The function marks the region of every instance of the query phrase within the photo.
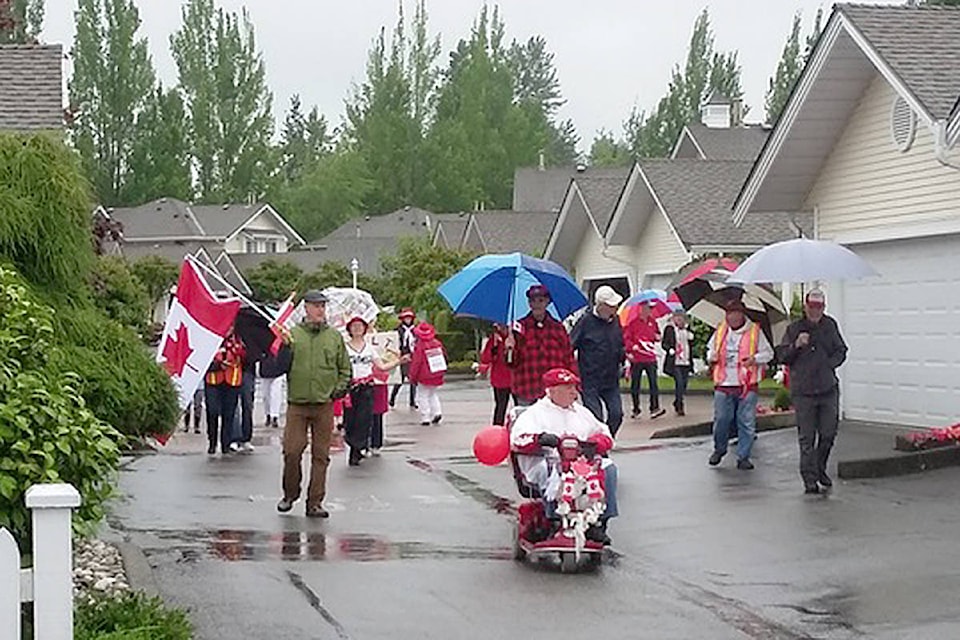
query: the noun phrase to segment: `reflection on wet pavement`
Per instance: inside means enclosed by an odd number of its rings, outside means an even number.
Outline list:
[[[173,540],[172,549],[179,550],[184,561],[194,561],[203,556],[229,561],[351,561],[362,562],[407,559],[462,559],[509,560],[512,556],[511,549],[453,546],[441,547],[413,541],[393,542],[382,537],[362,534],[332,534],[315,531],[291,531],[271,532],[225,529],[210,531],[177,531],[169,530],[145,532],[164,540]],[[145,549],[146,553],[168,551],[171,547]]]

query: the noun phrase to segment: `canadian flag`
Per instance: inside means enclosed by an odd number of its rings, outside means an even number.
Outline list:
[[[185,409],[189,404],[205,373],[233,323],[241,306],[240,299],[217,300],[206,281],[190,260],[185,260],[182,266],[174,299],[169,310],[157,354],[157,362],[167,370],[178,391],[181,409]]]

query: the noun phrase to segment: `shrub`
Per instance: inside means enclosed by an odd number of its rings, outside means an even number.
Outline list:
[[[789,410],[792,406],[792,402],[789,390],[780,386],[776,391],[773,402],[773,408],[775,409],[784,411]]]
[[[289,296],[290,292],[296,289],[304,274],[301,268],[287,260],[280,261],[271,259],[265,261],[259,265],[246,271],[244,275],[253,292],[254,297],[261,302],[272,303],[279,303],[283,301]]]
[[[94,304],[110,318],[135,331],[139,335],[143,335],[150,323],[152,313],[152,305],[146,288],[133,273],[125,260],[117,256],[102,256],[97,258],[91,280],[91,287]]]
[[[94,413],[127,436],[138,436],[156,433],[169,433],[174,428],[179,412],[178,400],[172,382],[147,349],[132,332],[93,308],[65,309],[57,315],[56,328],[61,343],[58,365],[64,369],[82,371],[82,380],[78,388]]]
[[[180,266],[162,256],[146,256],[134,262],[130,268],[132,273],[146,289],[152,307],[162,300],[176,282],[178,278]]]
[[[159,598],[152,598],[138,592],[130,592],[117,597],[100,596],[88,601],[78,603],[74,617],[74,635],[76,640],[190,640],[192,636],[192,627],[185,613],[177,609],[167,609]]]
[[[29,513],[24,504],[25,491],[33,484],[65,482],[75,486],[84,500],[72,520],[79,534],[88,532],[103,517],[103,505],[112,492],[112,484],[119,462],[120,435],[88,409],[78,389],[80,380],[76,374],[55,364],[58,356],[54,343],[53,310],[33,298],[22,279],[12,267],[0,265],[0,422],[0,492],[0,526],[8,528],[25,551],[31,546]]]

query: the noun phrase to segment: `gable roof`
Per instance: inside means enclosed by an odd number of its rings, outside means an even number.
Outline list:
[[[960,95],[960,56],[957,49],[960,44],[960,11],[957,7],[924,5],[916,6],[890,6],[839,4],[836,9],[845,16],[891,69],[916,96],[934,119],[945,120],[956,114]]]
[[[479,231],[485,251],[489,253],[504,253],[519,252],[538,257],[542,255],[559,214],[554,212],[488,211],[481,211],[472,213],[472,219]]]
[[[800,209],[816,177],[868,86],[879,75],[908,103],[920,122],[929,127],[941,146],[947,148],[960,137],[960,111],[957,104],[960,93],[960,62],[955,52],[960,36],[960,8],[928,6],[886,6],[841,4],[835,7],[780,117],[743,188],[734,207],[734,221],[742,225],[748,211],[770,212]]]
[[[691,144],[701,159],[712,160],[754,161],[762,149],[770,132],[770,128],[760,125],[749,125],[725,128],[719,127],[708,127],[699,123],[691,123],[683,129],[671,157],[692,157],[680,152]]]
[[[426,210],[415,207],[404,207],[393,212],[380,215],[367,215],[349,220],[320,240],[315,244],[329,244],[331,240],[342,238],[393,238],[422,235],[432,235],[433,218],[436,214]]]
[[[798,236],[797,231],[791,224],[791,216],[785,213],[751,217],[749,223],[737,228],[733,223],[730,216],[731,208],[751,167],[751,162],[727,161],[708,161],[693,159],[650,159],[639,161],[639,168],[646,184],[682,242],[687,249],[716,250],[725,247],[756,247]],[[809,221],[801,219],[798,226],[809,232]]]
[[[575,177],[574,179],[584,199],[585,203],[601,234],[605,232],[613,215],[614,209],[624,188],[627,179],[630,173],[630,167],[618,167],[614,168],[599,168]]]
[[[467,212],[460,212],[456,213],[433,214],[433,224],[432,241],[435,246],[439,244],[441,235],[443,239],[442,246],[452,249],[457,249],[462,245],[463,238],[470,220],[471,214]]]
[[[516,211],[559,211],[571,179],[577,172],[577,168],[573,166],[542,169],[538,167],[520,167],[516,169],[514,175],[512,209]]]
[[[62,79],[63,69],[63,51],[61,45],[0,45],[0,130],[11,131],[29,131],[59,129],[64,127],[64,113]]]

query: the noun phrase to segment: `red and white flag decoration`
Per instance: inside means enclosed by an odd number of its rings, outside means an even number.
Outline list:
[[[276,357],[283,343],[283,333],[291,328],[302,319],[304,313],[302,303],[298,306],[293,305],[296,296],[296,292],[292,292],[288,298],[280,307],[277,312],[276,317],[270,326],[271,331],[275,334],[276,338],[271,345],[270,349],[270,353]]]
[[[185,260],[182,266],[174,299],[169,310],[157,354],[157,362],[163,366],[171,377],[178,391],[181,409],[188,406],[206,371],[234,322],[241,305],[240,299],[217,300],[203,277],[191,261]]]

